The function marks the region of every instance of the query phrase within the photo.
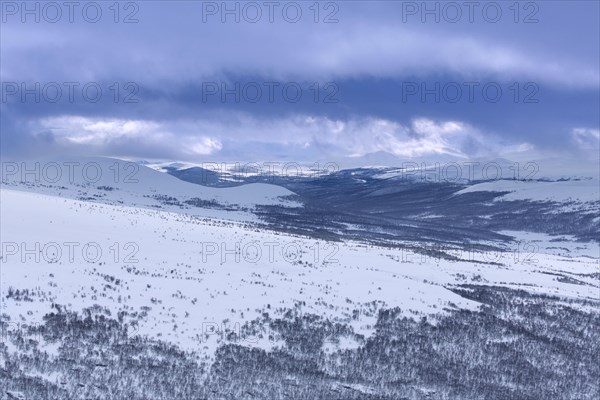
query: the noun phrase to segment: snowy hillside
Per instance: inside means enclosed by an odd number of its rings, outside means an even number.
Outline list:
[[[16,321],[30,314],[39,322],[52,303],[69,304],[82,309],[98,303],[114,312],[150,306],[149,316],[141,328],[143,333],[172,341],[192,350],[199,345],[193,339],[202,336],[202,325],[209,322],[220,324],[227,319],[234,325],[257,317],[270,306],[292,310],[296,303],[306,302],[301,311],[350,322],[352,308],[363,308],[372,303],[378,308],[400,307],[415,316],[439,313],[451,303],[458,307],[473,308],[478,304],[463,299],[443,287],[450,285],[473,282],[474,276],[490,285],[525,287],[532,291],[593,300],[598,289],[593,278],[577,278],[588,283],[583,286],[557,281],[548,271],[572,278],[595,270],[596,261],[583,255],[565,257],[546,254],[542,249],[533,255],[535,262],[514,261],[514,252],[508,251],[504,254],[456,252],[464,260],[452,262],[425,257],[406,250],[392,250],[350,243],[325,243],[306,238],[249,229],[240,224],[218,222],[134,207],[99,204],[34,193],[2,189],[2,243],[17,243],[18,249],[6,246],[2,264],[3,298],[13,284],[39,295],[32,303],[8,300],[3,311]],[[357,333],[368,334],[373,317],[364,316],[353,322]],[[73,261],[69,260],[68,246],[63,243],[79,243],[73,250]],[[24,254],[26,249],[35,249],[35,244],[41,245],[39,254]],[[101,254],[97,256],[96,248],[83,250],[86,243],[96,243]],[[112,286],[106,276],[113,277],[121,283]],[[155,307],[150,299],[159,299]],[[498,261],[498,265],[488,265],[492,261]]]
[[[320,221],[314,200],[305,196],[308,212],[287,197],[296,193],[280,186],[259,184],[217,189],[184,182],[172,176],[142,166],[129,178],[112,175],[114,168],[126,173],[131,164],[109,159],[80,160],[99,165],[103,175],[98,179],[71,180],[64,176],[52,183],[47,175],[35,182],[5,170],[0,192],[2,252],[0,271],[4,341],[0,346],[0,372],[19,366],[11,376],[39,377],[57,393],[73,395],[83,388],[90,393],[109,393],[103,388],[111,373],[99,366],[115,364],[116,353],[128,355],[115,371],[146,359],[138,368],[145,374],[122,372],[137,379],[187,362],[180,372],[168,372],[169,379],[197,380],[197,384],[177,388],[207,395],[224,391],[222,378],[239,367],[239,377],[228,377],[227,391],[250,393],[237,398],[275,398],[283,379],[294,400],[313,392],[332,398],[372,399],[375,393],[392,400],[413,392],[417,398],[425,398],[437,388],[425,380],[398,387],[389,379],[381,388],[368,384],[372,380],[344,374],[361,354],[384,369],[371,372],[385,378],[387,368],[402,368],[381,355],[407,345],[428,346],[456,357],[467,343],[510,343],[514,352],[534,340],[523,332],[532,317],[514,318],[523,302],[557,308],[570,321],[596,317],[600,276],[598,244],[566,235],[531,233],[492,225],[488,234],[480,225],[477,241],[465,240],[461,230],[446,231],[446,242],[440,243],[433,227],[440,217],[432,204],[426,216],[422,209],[397,227],[392,241],[382,227],[381,236],[364,237],[367,228],[351,223],[333,225],[337,236],[317,232],[316,227],[328,228],[323,216]],[[458,227],[464,215],[482,201],[478,191],[517,191],[520,198],[547,199],[546,194],[562,193],[563,186],[531,182],[498,182],[462,187],[433,184],[463,205],[461,217],[448,213],[441,225]],[[357,177],[351,173],[327,182],[341,199],[331,203],[341,207],[353,198],[384,205],[391,192],[403,196],[402,212],[433,188],[414,183],[409,186],[383,188],[379,178],[355,184],[359,195],[350,190],[345,176]],[[130,397],[158,399],[167,387],[154,380],[130,385]],[[589,181],[564,182],[572,196],[589,201]],[[277,366],[284,362],[291,369],[317,356],[323,364],[282,373]],[[549,348],[537,351],[535,357],[570,357]],[[589,343],[590,337],[568,338],[568,347]],[[97,333],[110,329],[117,329],[118,342]],[[68,374],[71,368],[87,371],[85,379]],[[259,363],[265,371],[255,370],[255,355],[270,360]],[[476,322],[490,313],[491,308],[498,316],[492,321]],[[313,374],[330,376],[307,386]],[[473,362],[452,358],[447,367]],[[237,367],[222,368],[232,356]],[[485,327],[474,340],[473,326]],[[318,183],[312,183],[313,195],[320,195]],[[27,363],[14,364],[17,358],[31,357]],[[547,330],[556,323],[540,322]],[[94,347],[87,356],[77,352]],[[151,397],[143,388],[153,386]],[[369,193],[364,188],[378,181]],[[313,229],[296,229],[305,223]]]
[[[211,216],[238,219],[254,219],[248,212],[258,205],[280,205],[286,207],[296,207],[300,205],[288,198],[295,193],[278,186],[260,183],[228,188],[211,188],[191,184],[137,163],[108,158],[91,158],[40,160],[21,162],[4,162],[2,168],[2,186],[10,189],[53,195],[58,195],[66,198],[160,209],[197,215],[207,215],[205,209],[212,208]],[[226,213],[221,210],[237,211],[232,213]]]
[[[487,191],[492,192],[508,192],[497,199],[502,200],[528,200],[537,201],[570,202],[589,203],[600,202],[600,180],[589,178],[590,179],[547,181],[522,181],[500,180],[475,184],[456,193],[459,194]]]

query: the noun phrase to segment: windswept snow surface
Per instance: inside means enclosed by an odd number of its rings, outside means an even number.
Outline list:
[[[38,160],[23,162],[2,162],[2,187],[18,190],[62,196],[67,198],[160,209],[197,215],[207,215],[206,209],[212,208],[211,215],[236,220],[253,220],[254,217],[246,212],[259,205],[279,205],[289,207],[297,207],[301,205],[289,199],[294,193],[279,186],[261,183],[256,183],[228,188],[210,188],[186,182],[169,175],[136,163],[110,158],[89,157],[76,159]],[[238,212],[222,212],[223,209]]]
[[[210,360],[219,344],[228,340],[224,332],[259,317],[266,311],[272,314],[288,309],[319,315],[351,325],[355,332],[368,336],[372,333],[378,309],[400,307],[407,316],[414,317],[444,313],[444,309],[477,309],[478,303],[463,298],[448,289],[454,285],[470,283],[515,287],[538,293],[549,293],[568,298],[598,299],[598,259],[585,253],[557,253],[540,246],[536,249],[521,247],[493,253],[462,253],[460,262],[437,259],[410,252],[349,242],[331,243],[265,230],[249,222],[240,223],[137,206],[97,203],[9,187],[1,190],[2,243],[1,278],[2,312],[13,321],[40,323],[53,303],[65,305],[76,311],[98,304],[106,307],[115,315],[122,310],[148,313],[140,323],[138,333],[177,344]],[[244,345],[271,348],[279,345],[276,339],[247,340]],[[6,296],[11,289],[30,290],[30,299]],[[165,189],[159,183],[145,190]]]
[[[500,180],[481,183],[470,186],[456,193],[457,195],[468,193],[485,191],[494,192],[510,192],[497,199],[500,200],[525,200],[542,201],[565,202],[600,202],[600,180],[589,178],[588,179],[572,180],[546,181],[534,181]]]

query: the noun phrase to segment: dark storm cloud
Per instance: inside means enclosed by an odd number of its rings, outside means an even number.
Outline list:
[[[388,150],[404,155],[443,152],[465,156],[499,153],[515,148],[565,149],[591,143],[579,140],[576,130],[590,131],[592,140],[598,129],[599,51],[598,2],[523,2],[513,9],[510,2],[480,2],[472,9],[458,1],[454,9],[443,3],[401,2],[353,2],[321,3],[318,16],[308,3],[301,3],[302,17],[293,24],[294,10],[283,3],[273,10],[271,23],[268,9],[260,1],[262,16],[256,24],[246,20],[254,14],[224,15],[220,2],[151,2],[139,2],[136,7],[121,3],[118,16],[108,3],[101,3],[102,17],[93,24],[77,8],[70,23],[66,9],[57,24],[46,21],[50,15],[40,2],[40,22],[19,10],[3,5],[1,67],[3,87],[2,153],[41,149],[129,156],[175,158],[246,154],[248,158],[286,155],[291,158],[321,153],[338,156]],[[437,127],[419,133],[415,121],[431,121]],[[58,102],[49,100],[57,86],[64,90]],[[451,134],[440,128],[456,122]],[[103,91],[99,99],[93,97],[97,86]],[[498,86],[503,91],[499,99],[494,93]],[[256,89],[263,91],[257,101]],[[294,97],[300,87],[301,98]],[[463,90],[457,100],[456,89]]]

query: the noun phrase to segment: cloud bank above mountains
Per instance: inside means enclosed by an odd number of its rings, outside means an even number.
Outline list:
[[[357,157],[383,150],[402,158],[446,156],[463,158],[492,156],[529,151],[578,153],[598,149],[600,68],[599,4],[595,2],[537,2],[537,10],[520,3],[519,13],[500,1],[502,17],[495,22],[475,8],[470,22],[462,2],[462,16],[457,23],[447,22],[452,10],[436,16],[406,8],[408,2],[354,2],[320,3],[318,20],[308,3],[301,3],[302,18],[293,24],[276,12],[271,23],[264,14],[258,23],[235,22],[235,16],[206,15],[206,2],[143,2],[134,10],[121,10],[120,19],[133,11],[138,23],[115,23],[110,9],[103,7],[103,18],[92,24],[80,18],[53,23],[29,21],[22,24],[19,14],[3,15],[0,71],[3,83],[1,135],[3,155],[69,153],[201,161],[205,158],[249,160],[286,158],[300,160]],[[80,89],[93,82],[103,92],[100,101],[90,101]],[[260,101],[252,101],[247,92],[233,90],[239,85],[264,90]],[[294,101],[281,88],[292,83],[292,89],[301,88],[301,100]],[[63,89],[59,102],[48,101],[55,89],[53,82]],[[67,83],[77,83],[72,99],[67,96]],[[277,83],[269,101],[265,84]],[[337,23],[322,23],[329,14]],[[502,93],[498,100],[493,96],[499,87]],[[122,102],[128,96],[137,102]]]

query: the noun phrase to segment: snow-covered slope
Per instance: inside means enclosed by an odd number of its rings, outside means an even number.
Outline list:
[[[59,196],[68,198],[134,206],[156,208],[196,215],[219,215],[224,218],[239,219],[252,219],[251,215],[244,213],[259,205],[279,205],[296,208],[299,204],[289,199],[294,193],[280,186],[258,183],[229,188],[210,188],[182,181],[172,176],[136,163],[110,158],[89,157],[90,158],[40,160],[21,162],[2,162],[2,186],[11,189]],[[219,210],[237,210],[227,213]],[[210,208],[210,213],[205,212]]]
[[[356,333],[370,336],[379,309],[400,307],[408,317],[432,316],[454,308],[475,309],[479,305],[447,289],[453,285],[471,283],[516,287],[539,293],[552,293],[568,298],[597,298],[598,286],[593,274],[598,260],[582,253],[558,254],[540,248],[533,252],[508,246],[505,252],[456,254],[460,261],[437,259],[408,251],[381,248],[354,243],[331,243],[263,230],[256,226],[126,205],[106,204],[2,188],[1,226],[2,242],[1,280],[2,310],[13,321],[40,322],[53,303],[66,305],[75,311],[98,304],[106,307],[115,315],[120,311],[139,312],[145,315],[139,326],[139,333],[171,342],[210,358],[219,343],[227,342],[224,326],[233,329],[268,312],[273,315],[291,309],[322,316],[352,326]],[[278,346],[277,340],[264,339],[244,345],[267,347]],[[28,296],[9,296],[9,290],[28,290]]]
[[[498,180],[476,184],[457,192],[457,195],[468,193],[485,191],[494,192],[510,192],[497,199],[502,200],[523,200],[542,201],[565,202],[596,202],[600,201],[600,180],[591,179],[551,181],[528,181],[506,180]]]

